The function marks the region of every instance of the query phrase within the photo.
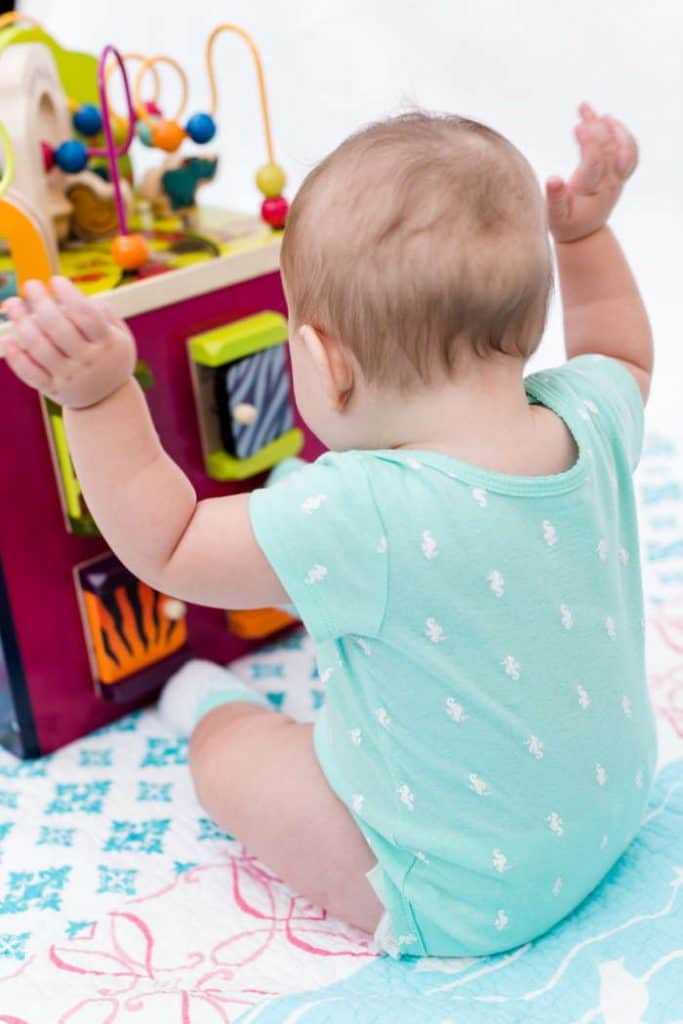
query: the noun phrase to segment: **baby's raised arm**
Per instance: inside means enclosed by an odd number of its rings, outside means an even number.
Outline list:
[[[645,402],[648,396],[653,365],[653,347],[650,323],[635,280],[623,253],[607,222],[625,183],[637,166],[638,152],[635,140],[621,123],[609,116],[599,116],[585,102],[579,109],[581,119],[575,130],[580,149],[580,163],[568,183],[555,176],[546,185],[549,226],[555,242],[563,308],[567,358],[589,353],[603,354],[622,362],[633,374]]]
[[[262,607],[287,602],[288,598],[252,534],[246,494],[199,501],[189,480],[162,448],[142,392],[132,375],[135,362],[135,343],[127,327],[105,308],[84,297],[69,281],[56,277],[52,282],[54,297],[39,282],[29,282],[25,289],[30,308],[17,298],[5,304],[14,326],[14,336],[6,345],[6,362],[21,379],[63,405],[69,448],[91,513],[112,550],[135,575],[161,591],[189,601],[222,608]]]

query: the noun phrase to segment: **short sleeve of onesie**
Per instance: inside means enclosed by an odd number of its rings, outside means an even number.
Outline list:
[[[250,498],[250,517],[256,540],[295,606],[306,628],[318,644],[348,634],[373,637],[378,633],[384,614],[387,586],[387,558],[382,556],[384,547],[382,522],[372,492],[362,453],[326,453],[313,464],[304,464],[267,488],[254,491]]]
[[[618,361],[602,355],[582,355],[574,358],[548,375],[555,385],[571,392],[576,401],[577,411],[586,420],[590,420],[596,428],[601,430],[609,447],[618,461],[623,461],[631,473],[636,469],[642,452],[644,413],[642,398],[633,375]]]

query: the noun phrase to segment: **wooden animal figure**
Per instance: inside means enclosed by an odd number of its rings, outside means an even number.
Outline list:
[[[216,174],[218,163],[218,157],[189,157],[174,153],[164,160],[160,166],[147,172],[138,191],[141,196],[151,201],[155,216],[162,219],[193,209],[196,204],[196,192],[200,186],[212,180]]]
[[[71,224],[71,233],[85,241],[89,241],[117,234],[118,224],[112,184],[93,171],[85,170],[78,174],[68,176],[65,191],[66,196],[72,205]],[[121,180],[121,187],[127,216],[130,215],[133,203],[132,191],[127,181]]]

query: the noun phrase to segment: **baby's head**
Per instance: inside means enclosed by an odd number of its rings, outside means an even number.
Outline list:
[[[297,400],[305,419],[331,448],[364,447],[351,420],[367,395],[388,397],[428,390],[467,373],[472,361],[514,359],[521,368],[542,337],[553,276],[544,203],[534,172],[520,152],[502,136],[486,126],[460,117],[412,113],[372,125],[347,139],[308,174],[291,207],[282,246],[282,270],[290,310],[292,359]]]

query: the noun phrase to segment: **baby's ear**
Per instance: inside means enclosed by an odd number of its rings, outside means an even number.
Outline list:
[[[354,382],[354,370],[353,361],[349,352],[335,337],[304,323],[297,331],[301,342],[318,373],[323,390],[335,410],[340,411],[344,409],[352,393]]]

